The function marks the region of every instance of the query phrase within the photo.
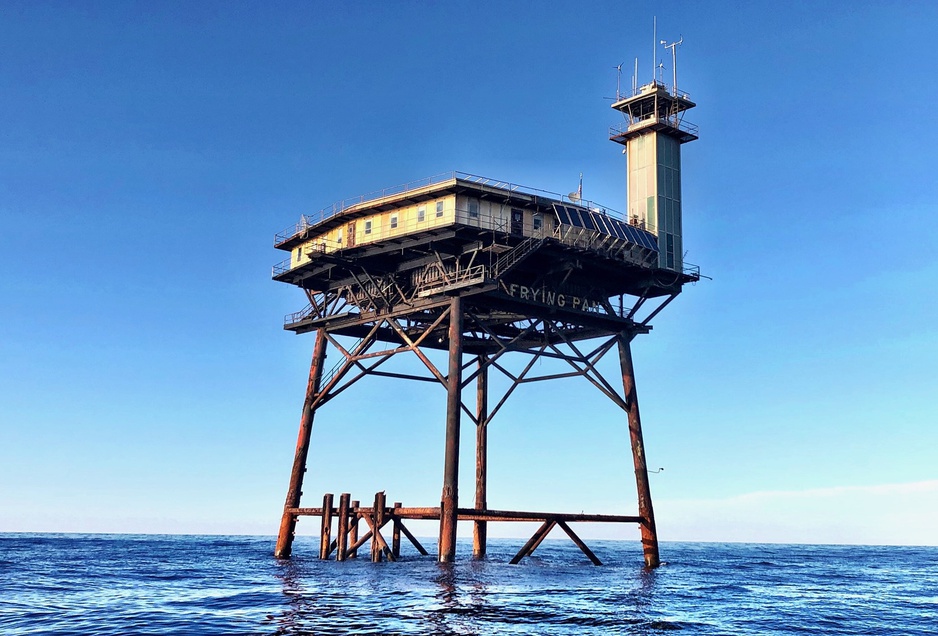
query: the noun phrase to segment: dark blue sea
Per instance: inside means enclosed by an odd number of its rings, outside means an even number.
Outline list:
[[[938,634],[938,548],[678,543],[662,543],[663,567],[653,571],[643,570],[638,542],[590,542],[605,565],[593,567],[570,542],[547,540],[520,566],[506,563],[523,542],[519,540],[492,540],[487,560],[471,561],[469,543],[459,543],[461,559],[448,566],[414,554],[396,563],[373,564],[365,558],[341,563],[316,559],[317,539],[299,538],[292,561],[279,562],[272,557],[273,537],[0,534],[0,632],[3,636],[46,635],[91,635],[508,634]]]

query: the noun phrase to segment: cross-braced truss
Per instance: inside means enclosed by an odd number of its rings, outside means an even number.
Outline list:
[[[543,524],[512,562],[532,553],[552,528],[561,527],[595,564],[598,560],[567,524],[577,521],[627,522],[640,524],[646,564],[653,567],[660,562],[630,352],[631,339],[652,329],[650,323],[680,292],[681,285],[696,278],[655,269],[633,254],[549,238],[530,237],[501,243],[493,239],[446,243],[440,240],[402,246],[392,259],[389,245],[376,246],[354,258],[335,253],[317,253],[309,266],[279,278],[302,287],[310,304],[303,310],[285,317],[285,329],[318,333],[293,469],[276,549],[277,556],[289,557],[297,515],[317,514],[325,521],[335,513],[347,525],[351,519],[365,520],[373,534],[373,557],[389,553],[379,531],[383,521],[393,519],[398,527],[404,518],[432,518],[440,520],[439,560],[451,561],[455,553],[456,521],[474,521],[474,555],[485,553],[486,525],[489,521],[526,520]],[[488,510],[486,501],[487,427],[517,389],[523,384],[581,376],[627,414],[639,505],[638,516],[580,515]],[[368,375],[441,384],[447,392],[446,445],[443,492],[440,508],[386,508],[381,502],[369,509],[354,506],[339,512],[324,501],[323,508],[301,508],[299,501],[313,418],[318,409]],[[475,508],[458,506],[459,423],[462,416],[477,426]],[[619,353],[621,389],[599,372],[600,362],[615,348]],[[401,369],[387,363],[400,354],[411,354],[421,362],[423,370]],[[428,354],[433,350],[449,352],[446,368],[436,365]],[[497,395],[489,396],[491,373],[505,377]],[[329,370],[324,367],[326,348],[338,352],[338,360]],[[464,401],[464,390],[476,383],[476,405]],[[320,554],[332,554],[326,543]]]

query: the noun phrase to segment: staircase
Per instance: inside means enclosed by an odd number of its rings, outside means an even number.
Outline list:
[[[540,247],[545,239],[534,237],[529,237],[510,250],[501,254],[491,268],[491,277],[496,280],[516,266]]]
[[[343,355],[330,370],[322,375],[319,384],[319,391],[325,388],[335,376],[347,361],[347,358]],[[356,341],[352,346],[347,348],[350,353],[355,351],[362,343],[364,339],[363,338]]]

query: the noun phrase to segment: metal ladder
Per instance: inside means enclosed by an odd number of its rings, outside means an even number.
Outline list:
[[[543,238],[532,237],[528,237],[512,249],[504,253],[496,260],[491,269],[492,274],[492,278],[498,278],[518,264],[528,256],[538,249],[543,242]]]

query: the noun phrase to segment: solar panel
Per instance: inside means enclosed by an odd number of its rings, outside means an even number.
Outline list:
[[[636,229],[636,231],[639,235],[643,241],[643,244],[647,246],[648,248],[653,250],[658,251],[658,245],[656,237],[652,234],[644,230]]]
[[[620,239],[628,239],[624,229],[623,228],[624,224],[620,221],[616,219],[607,219],[615,236]]]
[[[602,232],[610,235],[614,235],[614,231],[609,227],[611,219],[607,218],[605,214],[601,213],[594,213],[593,216],[594,223],[596,224],[598,230]]]
[[[573,206],[554,203],[553,208],[560,224],[575,226],[597,231],[629,242],[635,245],[658,252],[657,238],[651,233],[601,212],[597,212]]]
[[[566,209],[571,221],[571,225],[578,227],[584,227],[580,216],[580,212],[578,209],[567,206]]]
[[[642,246],[647,247],[634,227],[627,225],[623,224],[623,229],[627,240],[638,245]]]
[[[645,248],[652,248],[643,232],[634,226],[623,224],[623,228],[627,241]]]
[[[558,204],[554,204],[554,209],[560,223],[563,224],[570,225],[570,219],[565,207]]]
[[[634,242],[637,244],[647,248],[653,249],[654,247],[649,239],[648,235],[640,229],[635,227],[631,228],[632,232],[635,237]]]
[[[581,219],[583,223],[583,227],[588,229],[593,230],[597,229],[593,223],[592,214],[589,210],[579,210]]]

